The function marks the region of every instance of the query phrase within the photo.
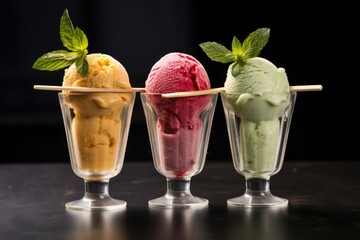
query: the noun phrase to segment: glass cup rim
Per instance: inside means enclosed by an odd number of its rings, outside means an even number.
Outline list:
[[[157,96],[161,96],[163,94],[167,94],[178,93],[176,92],[157,93],[145,92],[140,92],[140,95],[144,95]],[[208,96],[217,95],[218,93],[219,92],[216,92],[212,93],[202,94],[187,96],[181,96],[181,97],[182,98],[189,97],[195,97]],[[180,98],[179,96],[175,98]],[[188,91],[183,91],[186,92]]]
[[[226,95],[241,95],[245,94],[252,95],[256,97],[260,97],[266,95],[264,96],[269,95],[287,95],[296,93],[295,91],[293,91],[288,92],[272,92],[256,93],[240,92],[222,92],[219,94]]]
[[[58,95],[64,96],[67,95],[94,95],[99,94],[103,95],[118,94],[116,95],[127,94],[136,95],[136,92],[58,92]]]

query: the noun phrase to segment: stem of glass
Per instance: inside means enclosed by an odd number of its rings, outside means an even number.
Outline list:
[[[167,191],[166,195],[170,197],[183,197],[188,195],[192,195],[190,191],[190,178],[185,178],[187,179],[167,179]]]
[[[85,186],[85,194],[84,198],[87,199],[92,200],[103,199],[107,197],[109,197],[109,180],[101,180],[97,181],[89,180],[84,180]]]
[[[271,192],[270,191],[270,180],[269,178],[265,179],[259,178],[249,178],[247,179],[246,180],[246,190],[245,194],[252,197],[264,197],[268,196],[268,197],[272,196]]]

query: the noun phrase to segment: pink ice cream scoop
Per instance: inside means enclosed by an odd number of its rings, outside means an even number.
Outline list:
[[[198,61],[193,57],[187,54],[174,52],[175,53],[170,53],[164,56],[157,62],[153,66],[150,72],[145,84],[146,92],[153,93],[168,93],[177,92],[210,89],[210,82],[206,71],[199,61]]]
[[[150,95],[149,98],[157,114],[157,131],[160,145],[159,147],[162,157],[161,164],[167,174],[177,178],[184,178],[193,174],[197,166],[198,157],[197,155],[200,144],[202,125],[199,115],[203,109],[207,106],[210,101],[210,96],[205,95],[203,96],[172,98],[164,98],[159,95]],[[209,78],[205,69],[200,62],[188,54],[173,52],[164,56],[157,62],[153,66],[145,83],[145,91],[148,93],[167,93],[188,91],[210,89],[210,83]]]

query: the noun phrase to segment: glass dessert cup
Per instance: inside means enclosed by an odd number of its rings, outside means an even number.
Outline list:
[[[136,95],[135,93],[66,93],[62,92],[58,94],[64,124],[72,169],[77,176],[84,179],[85,187],[85,193],[82,198],[65,204],[66,209],[75,210],[95,211],[102,210],[124,209],[127,205],[126,201],[114,199],[109,194],[109,179],[119,174],[122,168],[124,159],[132,113]]]
[[[149,200],[148,204],[152,207],[162,207],[166,208],[185,207],[189,208],[207,206],[209,200],[193,196],[190,190],[190,184],[191,178],[201,172],[204,166],[211,129],[212,122],[217,100],[219,94],[215,94],[187,97],[163,98],[160,94],[140,93],[140,95],[146,119],[153,159],[154,165],[157,171],[167,179],[167,190],[165,195],[155,199]]]
[[[242,94],[243,98],[239,98],[240,94],[234,94],[220,93],[225,115],[230,145],[234,167],[238,173],[244,176],[246,181],[246,191],[242,196],[233,198],[227,201],[228,205],[244,207],[280,207],[288,205],[288,200],[278,197],[272,195],[270,191],[270,177],[279,172],[283,164],[291,120],[295,104],[297,92],[290,92],[289,94],[279,93],[267,93],[260,96],[248,94]]]

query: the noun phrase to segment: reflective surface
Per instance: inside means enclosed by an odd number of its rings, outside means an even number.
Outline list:
[[[207,218],[209,217],[208,208],[159,208],[149,206],[149,216],[151,219],[150,230],[149,235],[154,239],[162,240],[179,239],[205,240],[209,239],[210,234],[208,233],[207,224]]]
[[[358,172],[360,168],[360,162],[309,162],[285,162],[282,171],[272,178],[273,186],[272,191],[289,199],[289,207],[273,209],[252,209],[228,207],[226,202],[228,198],[244,191],[245,184],[239,184],[243,179],[233,168],[231,160],[223,160],[219,163],[208,162],[192,186],[195,192],[209,200],[209,207],[202,209],[155,209],[148,207],[147,201],[163,192],[163,177],[156,172],[149,157],[148,163],[125,163],[121,174],[113,178],[111,184],[111,194],[116,198],[121,197],[128,203],[127,208],[122,210],[98,212],[67,211],[63,205],[70,200],[80,197],[83,185],[73,173],[69,164],[22,164],[0,165],[0,239],[22,240],[49,239],[55,240],[106,239],[136,240],[141,239],[157,240],[161,239],[230,240],[256,240],[260,239],[279,240],[316,240],[320,239],[333,240],[343,239],[352,240],[359,239],[360,227],[360,193],[359,188],[360,176]]]

